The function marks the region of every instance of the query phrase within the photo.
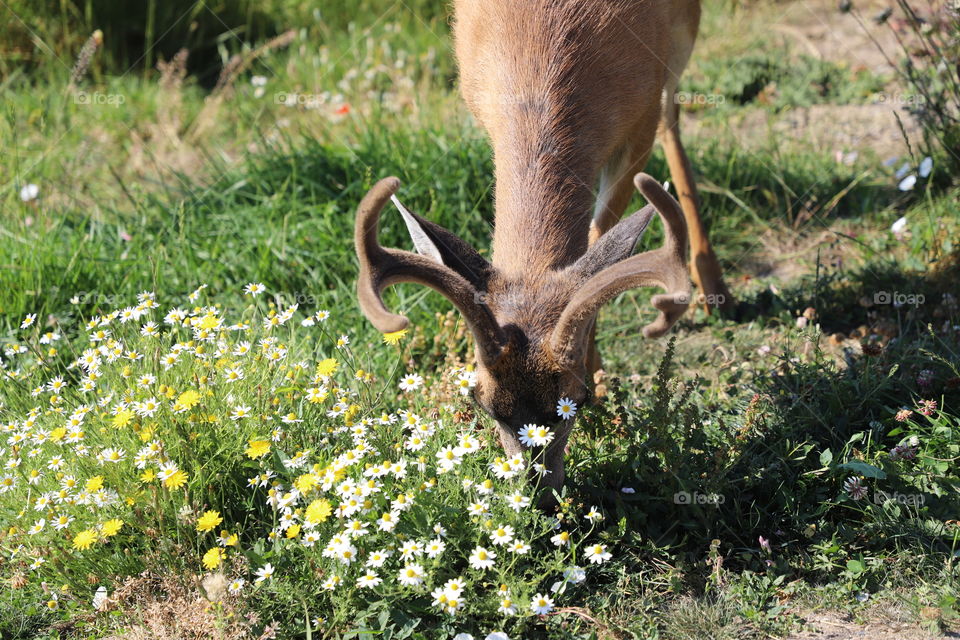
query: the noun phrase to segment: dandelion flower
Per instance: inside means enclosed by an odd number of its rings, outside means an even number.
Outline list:
[[[402,330],[383,334],[383,340],[384,344],[391,345],[395,345],[399,344],[408,332],[407,328]]]
[[[202,533],[212,530],[224,521],[219,512],[210,510],[205,512],[197,521],[196,530]]]
[[[114,518],[103,523],[101,529],[101,533],[106,537],[111,537],[116,535],[122,527],[124,523],[121,519]]]
[[[254,440],[252,439],[248,441],[248,447],[245,451],[245,453],[249,458],[254,459],[261,458],[269,453],[271,445],[269,440]]]
[[[329,501],[325,499],[318,499],[310,503],[305,512],[304,519],[307,524],[318,524],[323,522],[332,514],[332,507]]]
[[[87,550],[97,539],[97,534],[95,530],[91,529],[87,529],[80,532],[73,538],[73,547],[77,550]]]
[[[181,470],[177,470],[164,480],[163,481],[164,487],[175,490],[180,488],[185,485],[188,478],[188,474]]]
[[[189,390],[180,394],[176,401],[176,403],[183,406],[188,410],[192,408],[200,401],[201,397],[200,393],[194,390]]]
[[[219,547],[214,547],[205,552],[202,558],[202,564],[206,569],[210,570],[217,569],[226,557],[226,552]]]

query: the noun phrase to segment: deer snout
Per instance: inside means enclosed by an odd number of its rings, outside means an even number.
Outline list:
[[[519,430],[515,428],[503,421],[497,419],[497,433],[501,444],[506,454],[510,457],[523,452],[525,448],[520,441],[519,436]]]

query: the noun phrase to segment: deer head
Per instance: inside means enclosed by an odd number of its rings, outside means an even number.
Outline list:
[[[518,433],[528,423],[551,427],[555,435],[551,443],[535,453],[549,471],[544,483],[557,488],[564,482],[563,453],[574,420],[558,416],[558,402],[562,397],[581,405],[590,395],[585,380],[585,357],[591,330],[599,308],[627,289],[656,285],[668,293],[653,296],[652,304],[661,313],[642,331],[647,338],[663,335],[688,307],[689,281],[686,265],[687,230],[679,204],[650,176],[640,173],[633,181],[650,204],[621,221],[591,246],[587,252],[561,269],[545,269],[517,276],[488,262],[466,243],[442,227],[406,210],[394,196],[401,184],[397,178],[386,178],[377,183],[361,202],[356,220],[355,241],[360,267],[358,294],[361,310],[377,329],[385,333],[402,330],[410,324],[406,317],[391,313],[380,296],[385,287],[402,282],[420,283],[440,292],[457,307],[475,337],[478,383],[474,391],[476,402],[497,421],[500,440],[509,455],[523,450]],[[381,247],[376,237],[381,210],[391,198],[398,207],[418,253]],[[636,244],[656,212],[665,226],[665,241],[659,249],[632,256]]]

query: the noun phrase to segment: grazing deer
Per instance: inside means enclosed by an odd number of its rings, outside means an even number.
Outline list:
[[[355,238],[360,265],[358,296],[363,313],[382,333],[405,329],[409,320],[386,309],[381,290],[397,282],[419,282],[443,294],[458,308],[475,337],[478,380],[474,395],[479,404],[497,421],[500,439],[508,455],[523,450],[517,431],[527,424],[554,426],[555,439],[538,454],[549,471],[544,484],[557,488],[564,482],[563,455],[573,420],[558,419],[557,402],[564,397],[581,404],[589,395],[585,377],[599,366],[592,339],[598,308],[627,289],[655,285],[667,291],[651,299],[660,316],[643,330],[646,337],[662,336],[689,306],[688,229],[692,248],[691,271],[702,294],[729,297],[701,220],[692,171],[679,137],[676,90],[696,38],[700,13],[699,0],[456,0],[455,39],[464,99],[491,138],[495,162],[495,225],[491,263],[446,229],[406,210],[394,196],[400,185],[396,178],[384,178],[371,189],[358,209]],[[399,208],[418,253],[385,248],[376,241],[380,212],[391,198]],[[658,132],[683,209],[653,178],[642,173]],[[632,256],[633,250],[655,211],[664,223],[665,239],[661,248]],[[650,204],[618,223],[636,186]]]

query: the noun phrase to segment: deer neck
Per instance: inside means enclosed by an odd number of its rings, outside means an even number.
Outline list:
[[[561,99],[545,104],[512,104],[503,117],[504,129],[492,134],[496,169],[496,210],[492,262],[502,273],[528,275],[562,268],[572,263],[586,251],[594,198],[593,187],[598,168],[590,159],[596,156],[586,131],[577,128],[577,118],[568,115],[572,108]]]

